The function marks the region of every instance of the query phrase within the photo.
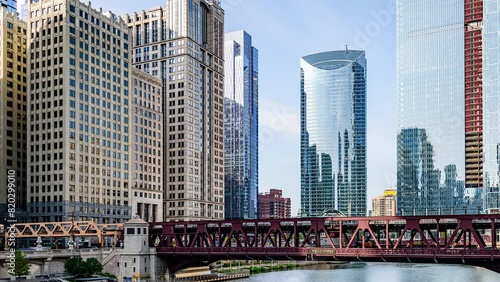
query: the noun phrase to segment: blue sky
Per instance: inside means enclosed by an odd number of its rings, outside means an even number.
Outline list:
[[[396,185],[396,93],[395,0],[307,0],[221,0],[225,13],[225,32],[244,29],[253,37],[253,44],[259,51],[259,93],[260,113],[259,188],[261,192],[274,188],[283,189],[285,197],[292,197],[292,214],[295,215],[300,206],[300,57],[313,53],[332,50],[344,49],[346,44],[352,49],[365,50],[368,64],[368,206],[371,209],[371,198],[383,192],[385,188]],[[120,0],[93,0],[92,7],[109,10],[119,15],[165,5],[165,0],[128,1]]]

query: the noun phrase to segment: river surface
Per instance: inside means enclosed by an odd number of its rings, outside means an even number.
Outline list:
[[[289,271],[273,272],[253,275],[247,279],[237,281],[254,282],[332,282],[338,281],[343,282],[417,282],[460,282],[464,281],[481,282],[500,282],[500,274],[478,267],[455,265],[433,264],[407,264],[385,263],[352,263],[345,265],[332,267],[333,269],[318,270],[316,269],[302,269]]]

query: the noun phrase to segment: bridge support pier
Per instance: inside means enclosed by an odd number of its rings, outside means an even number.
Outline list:
[[[156,248],[149,246],[149,224],[138,217],[135,217],[124,224],[124,230],[125,234],[124,239],[124,246],[120,253],[118,266],[118,281],[123,281],[123,277],[128,277],[139,276],[141,280],[148,280],[151,282],[159,282],[172,281],[168,266],[168,261],[163,257],[157,255]]]
[[[150,262],[150,267],[151,271],[150,276],[150,281],[155,282],[163,282],[161,281],[167,282],[174,281],[174,275],[169,272],[167,260],[161,257],[162,256],[157,256],[155,250],[153,249],[151,253]]]

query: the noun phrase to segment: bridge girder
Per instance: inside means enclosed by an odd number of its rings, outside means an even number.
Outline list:
[[[92,221],[70,221],[68,222],[53,222],[31,223],[23,223],[15,224],[5,230],[5,246],[7,249],[8,239],[15,232],[15,239],[32,238],[52,238],[56,239],[60,238],[81,237],[97,237],[99,244],[103,244],[103,237],[114,237],[114,243],[116,244],[117,239],[123,234],[123,223],[105,224],[98,224]]]
[[[440,216],[405,217],[331,217],[307,218],[215,221],[179,222],[150,223],[150,247],[156,247],[159,255],[174,262],[187,259],[196,261],[226,259],[313,259],[321,260],[419,262],[437,263],[442,262],[476,265],[484,265],[486,260],[497,264],[500,260],[500,251],[497,240],[500,235],[500,215],[446,215]],[[172,274],[176,269],[169,267]]]

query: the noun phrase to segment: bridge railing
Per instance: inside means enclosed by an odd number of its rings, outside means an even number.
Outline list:
[[[103,248],[99,249],[95,248],[97,249],[51,249],[38,251],[34,250],[21,250],[24,255],[56,255],[54,256],[60,255],[64,255],[69,254],[78,255],[84,253],[101,253],[105,254],[113,252],[113,248]],[[2,252],[0,252],[0,256],[4,256],[3,255],[7,256],[10,252],[6,251]]]
[[[229,258],[264,259],[286,258],[299,257],[336,257],[334,256],[369,257],[400,256],[412,256],[457,257],[465,256],[470,257],[484,257],[500,259],[500,251],[496,249],[481,250],[477,249],[424,249],[420,248],[404,249],[349,249],[345,248],[341,249],[307,248],[264,248],[266,249],[253,248],[181,248],[183,249],[163,247],[157,249],[158,254],[172,256],[201,256],[208,257],[215,256],[219,257],[224,256]]]

